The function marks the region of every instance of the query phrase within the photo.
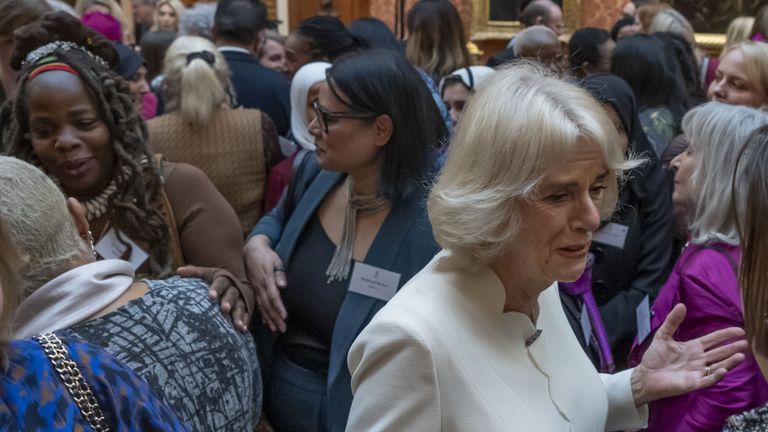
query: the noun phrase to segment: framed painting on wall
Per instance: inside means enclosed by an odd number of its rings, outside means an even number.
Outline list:
[[[508,39],[521,30],[522,26],[518,18],[523,5],[528,3],[523,0],[472,0],[472,32],[471,39],[475,41]],[[580,18],[581,0],[562,0],[563,17],[567,32],[571,32],[580,27]]]
[[[768,4],[765,0],[672,0],[667,1],[688,19],[696,32],[696,42],[712,54],[717,55],[725,42],[725,34],[728,26],[733,19],[740,16],[755,16],[760,8]]]

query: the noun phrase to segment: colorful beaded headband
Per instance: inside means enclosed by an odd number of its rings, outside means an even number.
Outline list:
[[[44,72],[51,71],[64,71],[70,73],[74,75],[79,76],[79,74],[70,66],[66,64],[58,62],[48,63],[40,66],[36,68],[29,74],[28,79],[29,80],[33,79],[36,76]]]
[[[25,67],[31,64],[35,64],[42,59],[53,54],[55,50],[60,49],[65,51],[76,50],[80,51],[88,55],[93,60],[105,68],[109,69],[109,65],[104,59],[94,54],[85,48],[72,42],[66,41],[55,41],[37,48],[29,53],[26,58],[22,63],[22,66]]]

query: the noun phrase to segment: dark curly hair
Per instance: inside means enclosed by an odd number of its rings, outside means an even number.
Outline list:
[[[146,145],[148,134],[145,123],[134,110],[127,82],[83,50],[58,48],[53,53],[59,61],[72,67],[78,74],[96,107],[100,117],[108,128],[116,157],[112,170],[117,189],[110,199],[108,212],[112,225],[134,239],[150,244],[149,273],[156,276],[171,275],[170,234],[169,229],[158,209],[161,202],[160,191],[162,180]],[[29,114],[27,95],[29,74],[35,69],[34,64],[21,64],[27,55],[34,49],[55,41],[70,41],[86,49],[92,54],[100,57],[113,67],[118,63],[118,56],[109,41],[98,33],[84,26],[75,18],[64,12],[48,13],[40,20],[20,28],[14,34],[15,45],[10,65],[20,71],[18,94],[4,109],[11,110],[3,127],[2,137],[7,154],[29,162],[43,169],[32,147],[28,132]]]

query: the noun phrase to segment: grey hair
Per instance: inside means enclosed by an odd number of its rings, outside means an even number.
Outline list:
[[[661,11],[654,17],[648,30],[649,34],[660,32],[668,32],[682,36],[692,47],[696,45],[695,38],[695,33],[693,28],[689,21],[678,11],[674,9],[667,9]]]
[[[731,187],[738,157],[749,135],[758,128],[768,123],[768,113],[745,106],[733,106],[718,102],[711,102],[692,109],[684,116],[682,124],[683,131],[699,160],[689,180],[690,187],[695,205],[693,214],[689,216],[689,227],[691,234],[691,242],[701,244],[718,241],[739,245],[739,239],[735,216],[733,212],[734,198]]]
[[[482,83],[473,96],[456,128],[444,167],[428,198],[428,211],[435,238],[442,247],[451,251],[467,267],[494,262],[515,242],[520,229],[519,202],[534,197],[545,173],[562,160],[562,155],[573,152],[579,142],[588,141],[599,146],[606,167],[618,181],[607,181],[604,197],[600,204],[601,217],[608,218],[616,208],[619,181],[623,176],[623,171],[639,164],[636,160],[625,160],[615,127],[600,104],[585,90],[563,81],[533,62],[521,62],[498,71]]]
[[[554,41],[558,41],[557,35],[553,30],[546,26],[542,25],[534,25],[523,30],[515,36],[513,51],[516,56],[522,56],[533,47],[537,47],[543,43]]]
[[[80,237],[68,210],[65,198],[53,181],[34,166],[15,158],[0,156],[0,218],[5,225],[20,261],[18,276],[23,289],[19,290],[21,299],[25,298],[45,283],[59,275],[79,265],[93,260],[89,247]]]

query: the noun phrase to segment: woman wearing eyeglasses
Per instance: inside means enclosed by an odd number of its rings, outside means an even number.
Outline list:
[[[260,220],[244,249],[250,282],[256,288],[261,319],[272,332],[274,345],[268,348],[261,339],[260,352],[267,357],[263,365],[266,379],[265,412],[277,431],[344,431],[352,398],[346,355],[353,340],[388,299],[435,255],[437,249],[425,211],[426,185],[434,166],[431,156],[447,135],[445,124],[416,70],[400,55],[382,51],[369,51],[339,60],[327,73],[314,106],[316,117],[308,126],[318,149],[299,162],[293,180],[279,206]]]

